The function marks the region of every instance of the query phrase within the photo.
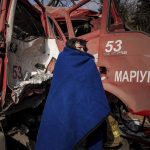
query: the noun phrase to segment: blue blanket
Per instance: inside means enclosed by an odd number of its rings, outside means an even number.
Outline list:
[[[64,48],[63,52],[60,53],[55,66],[54,73],[51,86],[44,109],[38,134],[36,146],[36,150],[72,150],[75,145],[83,138],[87,136],[97,125],[102,123],[110,111],[102,85],[98,71],[94,62],[93,56],[87,53],[78,51],[78,50],[68,48]],[[94,150],[101,150],[100,145],[97,144],[92,146]]]

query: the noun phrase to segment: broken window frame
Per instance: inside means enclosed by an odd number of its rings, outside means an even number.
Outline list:
[[[18,19],[16,19],[17,15],[16,17],[17,8],[19,13],[18,14],[20,16],[22,14],[27,17],[25,18],[30,21],[26,21],[28,22],[25,21],[22,21],[22,25],[23,24],[26,22],[26,24],[30,24],[29,23],[31,20],[31,24],[33,28],[31,29],[30,25],[28,25],[28,26],[31,32],[29,32],[28,28],[26,31],[27,26],[25,26],[24,31],[23,30],[18,28],[19,32],[20,31],[22,31],[22,33],[19,34],[23,34],[18,37],[15,37],[13,34],[13,38],[21,40],[27,42],[31,41],[38,38],[38,37],[42,36],[44,37],[45,35],[43,26],[39,24],[43,24],[42,23],[42,19],[41,21],[40,13],[39,15],[35,14],[34,10],[33,12],[30,11],[33,11],[28,8],[29,7],[31,6],[27,5],[22,5],[24,4],[20,1],[17,1],[16,10],[15,10],[14,22],[13,33],[15,29],[14,30],[15,24],[17,24],[15,21],[17,20],[18,22]],[[20,12],[19,11],[19,9],[23,7],[24,11],[23,13],[22,8]],[[32,30],[36,29],[37,32],[33,31],[35,32],[33,34]],[[16,25],[18,27],[19,27],[19,25],[21,26],[20,21],[18,24],[18,26]],[[41,31],[38,29],[41,28]],[[24,20],[24,16],[23,19],[21,20]],[[34,18],[34,22],[33,20]],[[40,23],[39,22],[40,19]],[[21,38],[19,37],[22,36],[21,37]],[[37,33],[39,34],[36,34]]]

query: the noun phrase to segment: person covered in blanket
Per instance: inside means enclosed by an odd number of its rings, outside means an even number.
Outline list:
[[[103,127],[103,123],[106,118],[110,113],[110,109],[108,103],[102,84],[98,70],[94,61],[94,58],[91,54],[87,53],[86,41],[82,39],[72,38],[66,42],[66,46],[62,52],[58,56],[53,73],[53,77],[49,93],[47,98],[42,116],[37,138],[36,146],[36,150],[101,150],[103,145],[104,132]]]

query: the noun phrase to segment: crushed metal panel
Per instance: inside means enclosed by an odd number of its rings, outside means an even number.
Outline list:
[[[55,39],[50,39],[38,38],[38,39],[28,42],[26,42],[15,39],[12,40],[12,47],[9,49],[8,54],[8,60],[9,58],[8,67],[8,71],[7,75],[8,79],[8,84],[10,88],[18,93],[18,97],[25,85],[30,84],[41,84],[42,82],[47,80],[52,77],[52,74],[48,72],[46,74],[46,70],[49,63],[53,57],[57,59],[59,53],[57,45]]]

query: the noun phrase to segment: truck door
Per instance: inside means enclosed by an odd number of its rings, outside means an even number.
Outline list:
[[[59,53],[59,51],[63,49],[64,45],[65,45],[66,39],[59,26],[56,21],[53,17],[53,16],[48,13],[48,10],[49,8],[45,6],[45,7],[37,0],[35,0],[39,5],[40,6],[43,13],[42,21],[43,25],[45,28],[45,30],[47,34],[47,38],[45,39],[45,43],[46,49],[49,49],[51,54],[50,55],[50,60],[51,62],[52,58],[57,59],[57,57]]]
[[[125,27],[125,25],[122,21],[117,11],[116,6],[113,0],[112,1],[108,0],[104,0],[101,24],[100,38],[99,57],[98,64],[103,71],[102,73],[103,81],[104,86],[105,90],[113,94],[119,98],[132,112],[140,115],[144,115],[149,116],[150,114],[150,91],[149,93],[150,87],[150,50],[149,52],[150,46],[150,39],[149,35],[143,32],[131,31]]]
[[[35,90],[40,91],[37,95],[41,95],[45,91],[41,88],[37,86],[38,82],[42,83],[50,78],[51,74],[47,72],[47,67],[49,63],[53,57],[57,57],[59,53],[55,38],[52,37],[52,33],[48,25],[47,17],[45,9],[40,2],[36,0],[39,6],[33,6],[29,1],[25,0],[17,0],[16,3],[16,9],[14,6],[14,17],[9,16],[9,28],[7,29],[9,37],[6,38],[8,42],[7,53],[8,58],[7,73],[7,84],[8,88],[12,91],[10,100],[8,101],[11,103],[18,103],[20,99],[22,99],[35,92]],[[32,90],[28,90],[28,85],[31,85],[32,83],[34,88]],[[39,79],[35,80],[38,75]],[[33,80],[35,81],[34,84]]]
[[[57,58],[59,52],[56,39],[52,31],[52,27],[49,26],[46,11],[43,5],[37,0],[35,0],[38,5],[34,6],[27,0],[1,0],[1,5],[0,10],[1,8],[0,21],[0,50],[1,48],[0,57],[0,85],[1,91],[0,95],[1,97],[0,101],[4,112],[7,108],[7,104],[16,103],[18,103],[21,98],[23,99],[26,95],[27,96],[34,92],[27,90],[24,95],[24,91],[26,91],[26,85],[31,84],[32,81],[29,79],[33,79],[35,76],[40,74],[41,78],[40,77],[40,82],[47,79],[47,77],[50,77],[50,74],[46,74],[47,68],[52,58]],[[7,86],[10,92],[5,96]],[[7,99],[7,103],[6,105],[4,105],[5,99]]]

